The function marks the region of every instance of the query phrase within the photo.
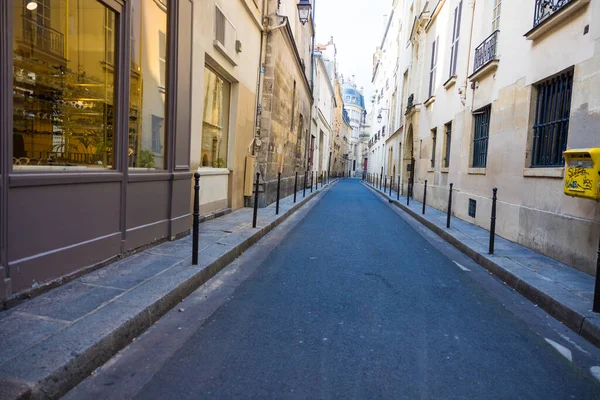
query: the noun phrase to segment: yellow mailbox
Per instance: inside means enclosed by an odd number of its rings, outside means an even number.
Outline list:
[[[590,148],[588,149],[572,149],[564,151],[564,156],[566,163],[566,169],[564,187],[564,193],[571,196],[586,198],[596,200],[600,200],[600,148]]]

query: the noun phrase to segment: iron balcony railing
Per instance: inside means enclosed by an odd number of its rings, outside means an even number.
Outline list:
[[[61,33],[53,29],[40,24],[36,21],[23,15],[23,35],[24,41],[35,45],[35,50],[44,51],[55,56],[64,57],[64,35]]]
[[[477,72],[477,71],[490,62],[497,59],[497,48],[498,36],[499,30],[496,30],[489,36],[475,49],[474,66],[473,73]]]
[[[533,26],[534,28],[540,24],[549,17],[570,3],[573,0],[536,0],[535,2],[534,21]]]

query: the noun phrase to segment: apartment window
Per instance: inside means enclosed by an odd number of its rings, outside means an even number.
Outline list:
[[[158,31],[159,41],[159,56],[158,54],[159,62],[159,68],[160,78],[159,84],[161,88],[166,88],[166,73],[167,45],[166,34],[162,31]]]
[[[460,28],[462,9],[462,1],[460,1],[458,6],[454,9],[454,17],[453,32],[451,46],[450,69],[449,77],[457,76],[457,64],[459,44]]]
[[[432,144],[432,151],[431,164],[431,168],[435,167],[436,156],[437,138],[437,128],[435,128],[431,130]]]
[[[536,85],[537,97],[535,119],[533,127],[533,142],[531,167],[552,167],[564,165],[563,153],[566,148],[569,124],[573,81],[573,71],[571,70]]]
[[[472,168],[486,168],[488,147],[489,131],[491,109],[491,105],[489,105],[473,113],[474,119],[473,153]]]
[[[221,10],[217,7],[216,8],[216,29],[215,38],[221,45],[225,46],[225,24],[226,19],[224,15]]]
[[[140,3],[138,7],[132,8],[131,27],[130,99],[129,110],[128,166],[130,170],[164,170],[166,166],[165,152],[166,134],[165,121],[166,117],[167,59],[167,8],[166,3],[148,1]]]
[[[230,96],[230,84],[224,79],[208,67],[204,68],[204,103],[203,124],[201,154],[201,165],[204,167],[223,168],[227,168],[228,138],[229,102]]]
[[[451,148],[452,126],[452,122],[450,122],[445,125],[445,147],[444,168],[448,168],[450,164],[450,152]]]
[[[428,97],[431,97],[433,95],[435,87],[436,72],[437,62],[437,44],[439,40],[439,38],[432,43],[431,63],[430,74],[430,81],[429,86]]]
[[[502,0],[494,0],[493,16],[492,27],[492,31],[495,31],[499,29],[500,18],[501,10],[501,6]]]
[[[156,153],[160,153],[162,148],[161,141],[161,133],[164,121],[164,118],[152,114],[152,152]]]
[[[75,15],[82,21],[97,21],[95,23],[67,24],[65,7],[47,0],[37,1],[38,9],[31,11],[24,7],[15,8],[13,31],[13,87],[12,91],[13,145],[12,151],[14,171],[48,170],[53,171],[67,171],[87,169],[113,169],[115,132],[114,120],[115,80],[115,68],[107,68],[107,54],[114,54],[116,39],[114,34],[108,36],[107,27],[116,27],[116,13],[96,0],[81,0],[70,4],[69,15]]]

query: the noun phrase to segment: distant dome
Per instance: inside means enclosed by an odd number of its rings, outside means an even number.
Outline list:
[[[360,91],[350,84],[345,82],[342,86],[343,101],[345,105],[353,105],[361,107],[364,111],[365,108],[364,101],[364,96],[360,92]]]

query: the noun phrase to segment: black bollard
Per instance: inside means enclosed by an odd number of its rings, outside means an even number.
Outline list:
[[[382,186],[382,182],[383,176],[382,174],[379,178],[379,188],[381,191]]]
[[[397,194],[397,198],[398,202],[400,198],[400,191],[401,179],[399,175],[398,177]]]
[[[308,173],[306,170],[305,173],[303,183],[303,198],[305,197],[306,193],[306,186]]]
[[[298,173],[299,172],[295,172],[295,176],[294,193],[294,198],[293,202],[296,203],[297,189]]]
[[[256,228],[257,222],[258,199],[259,195],[259,182],[260,174],[258,171],[256,174],[255,195],[254,203],[253,218],[253,228]]]
[[[280,186],[281,176],[281,172],[279,172],[278,175],[277,189],[276,202],[276,215],[280,214],[279,213],[280,192]]]
[[[384,176],[383,181],[384,179],[384,195],[387,191],[387,176]]]
[[[193,232],[192,261],[192,265],[198,265],[199,241],[199,187],[200,174],[196,171],[194,174],[194,195],[193,218]]]
[[[598,313],[600,313],[600,241],[599,243],[597,253],[597,262],[596,269],[595,286],[593,306],[593,312]]]
[[[427,180],[425,180],[424,189],[424,194],[422,208],[422,213],[424,216],[426,207],[427,187]]]
[[[449,230],[451,223],[451,217],[452,201],[452,197],[453,183],[450,183],[449,186],[449,195],[447,211],[447,227]]]
[[[314,181],[314,174],[315,173],[311,172],[311,193],[313,193]]]
[[[389,195],[391,198],[392,194],[393,180],[393,176],[390,176],[390,186]]]
[[[496,212],[497,192],[497,188],[493,188],[492,206],[491,215],[490,235],[489,246],[489,254],[494,254],[494,248],[496,217]]]

